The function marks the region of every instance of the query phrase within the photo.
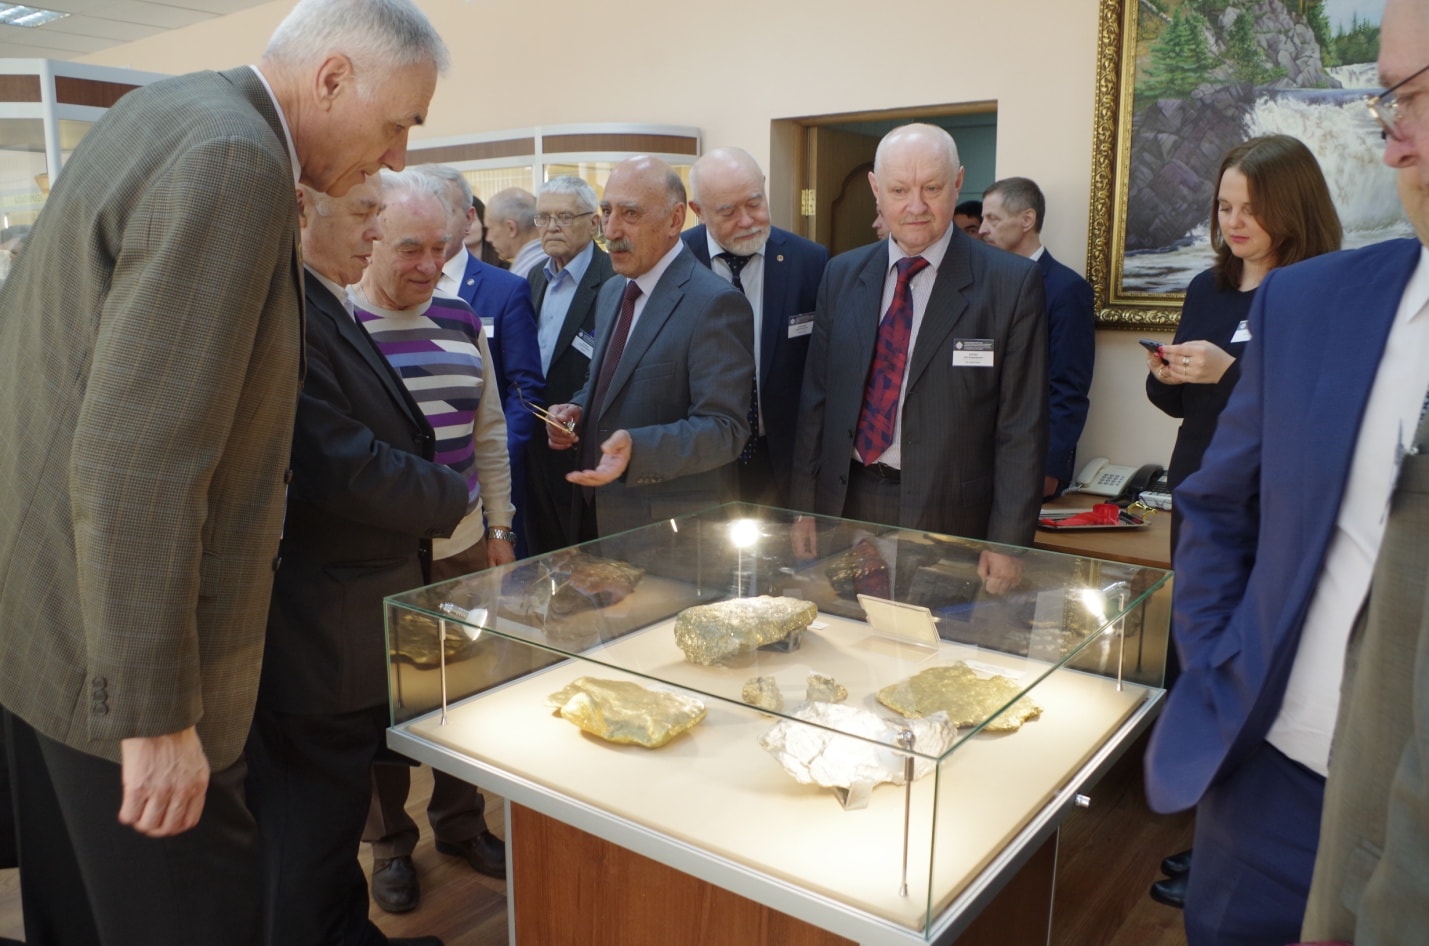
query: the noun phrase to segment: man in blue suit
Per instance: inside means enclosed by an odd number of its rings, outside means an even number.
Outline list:
[[[1047,303],[1049,399],[1048,449],[1043,490],[1044,498],[1059,495],[1071,483],[1078,440],[1086,422],[1095,356],[1095,319],[1092,287],[1080,274],[1054,259],[1039,239],[1045,215],[1045,198],[1037,184],[1028,178],[1014,177],[996,181],[984,193],[979,235],[985,242],[1034,260],[1042,273]]]
[[[751,155],[739,148],[714,149],[697,160],[690,171],[690,207],[702,222],[681,236],[697,260],[743,292],[753,308],[756,378],[750,409],[751,439],[742,452],[738,469],[741,500],[787,508],[798,405],[818,289],[829,254],[824,247],[770,224],[764,174]]]
[[[1299,939],[1315,854],[1348,643],[1365,632],[1366,597],[1384,536],[1386,513],[1406,453],[1412,454],[1429,378],[1429,270],[1421,241],[1399,240],[1323,256],[1271,272],[1259,289],[1248,320],[1252,337],[1241,360],[1241,380],[1224,413],[1201,468],[1176,493],[1184,518],[1179,544],[1174,623],[1183,669],[1148,748],[1145,777],[1150,805],[1162,813],[1196,806],[1195,864],[1186,898],[1185,919],[1189,944],[1282,944]],[[1429,16],[1411,0],[1391,0],[1384,19],[1381,73],[1387,81],[1413,80],[1416,95],[1429,87]],[[1386,160],[1400,168],[1400,193],[1421,240],[1429,239],[1429,182],[1424,171],[1429,124],[1421,110],[1386,111],[1394,120]],[[1348,745],[1385,738],[1370,730],[1335,745],[1334,777],[1357,777],[1341,770]],[[1381,679],[1386,668],[1360,660],[1357,674]],[[1396,623],[1396,634],[1418,634],[1422,618]],[[1376,854],[1367,852],[1356,873],[1367,873]],[[1423,560],[1410,574],[1424,580]],[[1351,896],[1348,883],[1331,897]],[[1406,696],[1402,713],[1416,712]],[[1400,29],[1390,29],[1396,6]]]
[[[465,300],[481,318],[487,334],[507,426],[508,452],[511,464],[512,501],[517,510],[512,525],[516,533],[515,548],[518,558],[526,555],[524,511],[526,507],[525,474],[526,445],[538,428],[534,417],[521,401],[538,402],[543,396],[545,384],[537,338],[536,318],[527,281],[471,256],[463,243],[475,214],[470,186],[459,171],[442,165],[423,165],[415,169],[442,183],[457,223],[456,235],[447,248],[448,255],[435,294]]]

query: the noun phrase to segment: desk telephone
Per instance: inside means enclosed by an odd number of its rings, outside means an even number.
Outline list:
[[[1090,459],[1082,468],[1065,493],[1082,493],[1112,497],[1118,502],[1136,500],[1144,490],[1166,490],[1164,469],[1158,464],[1147,464],[1140,467],[1113,465],[1104,456]]]

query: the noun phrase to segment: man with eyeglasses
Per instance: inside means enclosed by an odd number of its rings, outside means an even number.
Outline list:
[[[611,173],[599,208],[613,270],[625,278],[608,280],[598,297],[599,326],[586,385],[567,403],[553,405],[547,430],[552,450],[580,450],[570,481],[577,486],[576,529],[582,541],[606,536],[738,498],[735,462],[749,435],[747,416],[753,374],[752,317],[746,297],[697,262],[679,239],[686,213],[685,186],[676,172],[660,158],[641,156],[622,161]]]
[[[753,157],[741,148],[718,148],[697,159],[690,172],[691,206],[702,224],[683,233],[683,240],[697,259],[746,295],[753,310],[757,378],[750,405],[751,437],[739,457],[740,499],[750,502],[787,508],[798,406],[819,284],[829,256],[826,248],[771,224],[763,172]]]
[[[546,377],[545,400],[557,403],[569,401],[584,385],[593,352],[597,297],[601,286],[614,274],[608,255],[593,242],[597,229],[597,196],[590,184],[576,176],[561,176],[546,182],[538,189],[535,221],[547,259],[544,265],[533,269],[528,277],[533,303],[538,311],[538,339],[542,369]],[[531,438],[528,448],[528,472],[526,521],[532,553],[543,553],[575,544],[578,536],[569,528],[573,486],[564,477],[576,469],[573,451],[555,452],[544,435]]]
[[[1335,253],[1272,271],[1256,292],[1240,382],[1223,415],[1202,467],[1176,493],[1183,515],[1174,603],[1183,669],[1147,750],[1147,798],[1158,812],[1196,806],[1195,865],[1184,906],[1188,944],[1283,944],[1300,938],[1374,944],[1422,942],[1429,923],[1429,692],[1429,632],[1425,620],[1429,424],[1424,421],[1429,362],[1429,127],[1421,106],[1429,87],[1429,8],[1420,0],[1388,0],[1381,26],[1380,76],[1391,89],[1369,103],[1387,139],[1384,160],[1397,170],[1401,200],[1419,238]]]

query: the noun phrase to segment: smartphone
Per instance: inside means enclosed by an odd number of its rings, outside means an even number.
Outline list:
[[[1170,364],[1162,354],[1162,343],[1143,338],[1138,341],[1144,348],[1160,357],[1162,364]]]

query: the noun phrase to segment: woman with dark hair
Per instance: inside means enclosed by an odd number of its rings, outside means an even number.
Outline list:
[[[509,263],[502,259],[494,248],[486,239],[485,215],[486,211],[485,204],[480,198],[473,195],[472,204],[476,211],[476,215],[465,241],[468,252],[483,262],[504,269],[509,269]]]
[[[1147,398],[1168,415],[1183,419],[1167,472],[1172,493],[1200,464],[1239,375],[1238,360],[1250,338],[1247,319],[1256,289],[1270,270],[1339,249],[1343,232],[1318,160],[1300,140],[1282,134],[1252,138],[1227,152],[1217,173],[1218,188],[1210,214],[1210,238],[1217,257],[1213,267],[1195,276],[1188,288],[1174,342],[1148,354]],[[1151,897],[1168,905],[1183,906],[1192,853],[1186,850],[1165,859],[1161,866],[1170,878],[1153,883]],[[1168,655],[1165,685],[1171,686],[1180,669],[1174,646]],[[1171,533],[1173,566],[1181,519],[1173,502]]]

